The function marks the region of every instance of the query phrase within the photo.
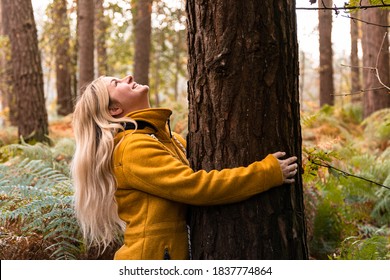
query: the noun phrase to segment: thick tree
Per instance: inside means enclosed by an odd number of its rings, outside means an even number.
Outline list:
[[[133,11],[135,11],[135,16],[134,20],[135,28],[134,26],[135,38],[135,46],[134,69],[134,77],[137,82],[141,84],[149,85],[149,68],[150,60],[151,38],[151,26],[152,0],[138,0],[133,2]]]
[[[2,0],[3,8],[6,12],[6,19],[9,30],[8,34],[10,38],[13,73],[12,81],[17,103],[17,116],[18,134],[28,141],[47,141],[48,129],[48,121],[43,88],[43,78],[40,54],[38,47],[37,31],[33,13],[31,0]]]
[[[389,54],[388,49],[389,47],[387,29],[385,26],[388,26],[388,10],[378,9],[373,9],[361,10],[362,19],[366,22],[371,24],[363,24],[362,28],[363,32],[362,44],[363,50],[363,66],[365,69],[363,72],[364,88],[365,92],[363,98],[364,117],[367,117],[374,112],[381,109],[390,107],[390,96],[388,87],[390,87]],[[363,3],[368,4],[368,0],[364,0]],[[366,68],[372,68],[370,70]]]
[[[78,2],[78,39],[79,79],[79,87],[82,87],[94,79],[94,22],[95,0],[82,0]]]
[[[70,29],[67,11],[67,0],[55,0],[52,5],[53,9],[52,18],[53,16],[53,23],[56,31],[53,35],[55,40],[54,39],[53,45],[55,49],[56,78],[57,100],[57,113],[64,116],[73,112],[73,100],[71,82],[71,68],[70,61],[71,63],[70,52]]]
[[[332,10],[319,10],[318,14],[319,20],[319,47],[320,63],[319,67],[320,81],[320,107],[321,107],[327,104],[330,105],[334,105],[334,94],[333,71],[333,63],[332,36]],[[318,2],[319,8],[328,7],[332,7],[332,0],[323,0]]]
[[[193,170],[208,170],[244,166],[263,158],[268,154],[279,150],[286,151],[288,155],[296,155],[301,162],[301,139],[298,85],[298,51],[295,6],[295,1],[253,0],[242,1],[228,0],[205,1],[199,0],[188,0],[186,6],[188,17],[189,80],[188,84],[189,107],[188,157]],[[297,175],[295,184],[278,187],[240,203],[220,206],[193,208],[190,220],[193,259],[308,259],[301,175]]]

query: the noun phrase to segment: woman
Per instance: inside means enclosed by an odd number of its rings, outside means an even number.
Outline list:
[[[211,205],[232,203],[240,201],[284,183],[293,183],[297,171],[296,156],[281,160],[285,153],[278,152],[248,166],[209,172],[203,171],[194,172],[189,166],[185,154],[186,143],[182,137],[170,131],[169,122],[171,111],[167,109],[150,109],[148,93],[148,86],[137,84],[130,75],[122,79],[110,77],[100,77],[87,86],[76,105],[73,122],[76,145],[72,168],[75,190],[75,204],[76,214],[88,244],[108,245],[124,229],[124,245],[115,253],[115,259],[188,259],[189,255],[187,231],[185,218],[187,205]]]

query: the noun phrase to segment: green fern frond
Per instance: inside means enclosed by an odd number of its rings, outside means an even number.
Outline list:
[[[390,242],[389,237],[380,235],[374,235],[368,238],[362,238],[362,236],[353,236],[345,239],[342,244],[341,249],[340,255],[335,259],[352,260],[386,260],[390,259],[390,253],[389,246]]]
[[[0,178],[0,195],[2,199],[0,205],[0,220],[1,224],[5,225],[10,222],[17,222],[20,226],[23,235],[38,234],[42,235],[44,239],[49,241],[53,244],[47,250],[52,251],[52,257],[58,259],[75,259],[77,255],[80,255],[84,247],[78,223],[74,213],[73,204],[73,187],[70,177],[55,169],[52,163],[52,156],[48,151],[50,147],[36,145],[32,146],[25,145],[11,146],[8,151],[13,150],[18,153],[19,161],[15,160],[6,164],[0,164],[1,175]],[[30,155],[39,153],[47,155],[51,159],[34,159],[24,158],[20,155]],[[23,152],[19,151],[24,148]]]
[[[376,220],[381,224],[389,224],[390,222],[390,191],[389,191],[385,189],[380,189],[382,190],[378,190],[377,194],[379,198],[371,213],[372,217]],[[388,180],[384,181],[388,183]]]
[[[39,159],[50,163],[53,156],[49,146],[45,144],[39,143],[34,144],[36,145],[25,144],[27,143],[23,143],[21,144],[11,144],[0,148],[0,153],[9,157],[16,157],[18,156],[24,159],[27,158],[31,160],[35,159]]]

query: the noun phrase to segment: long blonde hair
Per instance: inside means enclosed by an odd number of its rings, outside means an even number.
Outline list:
[[[89,84],[79,98],[76,104],[73,116],[73,126],[76,143],[76,148],[71,169],[75,191],[75,211],[83,234],[88,246],[95,245],[99,246],[103,245],[104,249],[110,244],[124,227],[124,223],[118,216],[118,211],[114,195],[116,188],[116,181],[113,173],[112,158],[114,147],[114,136],[119,130],[123,130],[121,122],[133,120],[126,118],[121,118],[117,119],[112,117],[109,112],[110,99],[106,84],[101,77]]]

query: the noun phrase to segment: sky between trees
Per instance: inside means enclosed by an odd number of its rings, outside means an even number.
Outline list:
[[[314,10],[297,10],[298,40],[300,49],[306,53],[311,55],[314,60],[318,57],[318,32],[317,28],[318,22],[318,11]],[[335,53],[341,54],[349,54],[350,47],[349,28],[349,19],[342,16],[348,14],[342,11],[338,16],[333,15],[333,29],[334,31],[332,35],[333,44]],[[50,1],[51,0],[32,0],[36,19],[37,22],[39,22],[38,16],[42,17],[45,12],[45,8]],[[305,8],[309,7],[313,8],[318,7],[318,3],[311,5],[309,0],[296,0],[296,7],[303,7]],[[337,7],[342,7],[346,1],[344,0],[332,0]],[[167,2],[178,2],[174,0],[164,0]],[[114,2],[116,0],[110,0]]]

